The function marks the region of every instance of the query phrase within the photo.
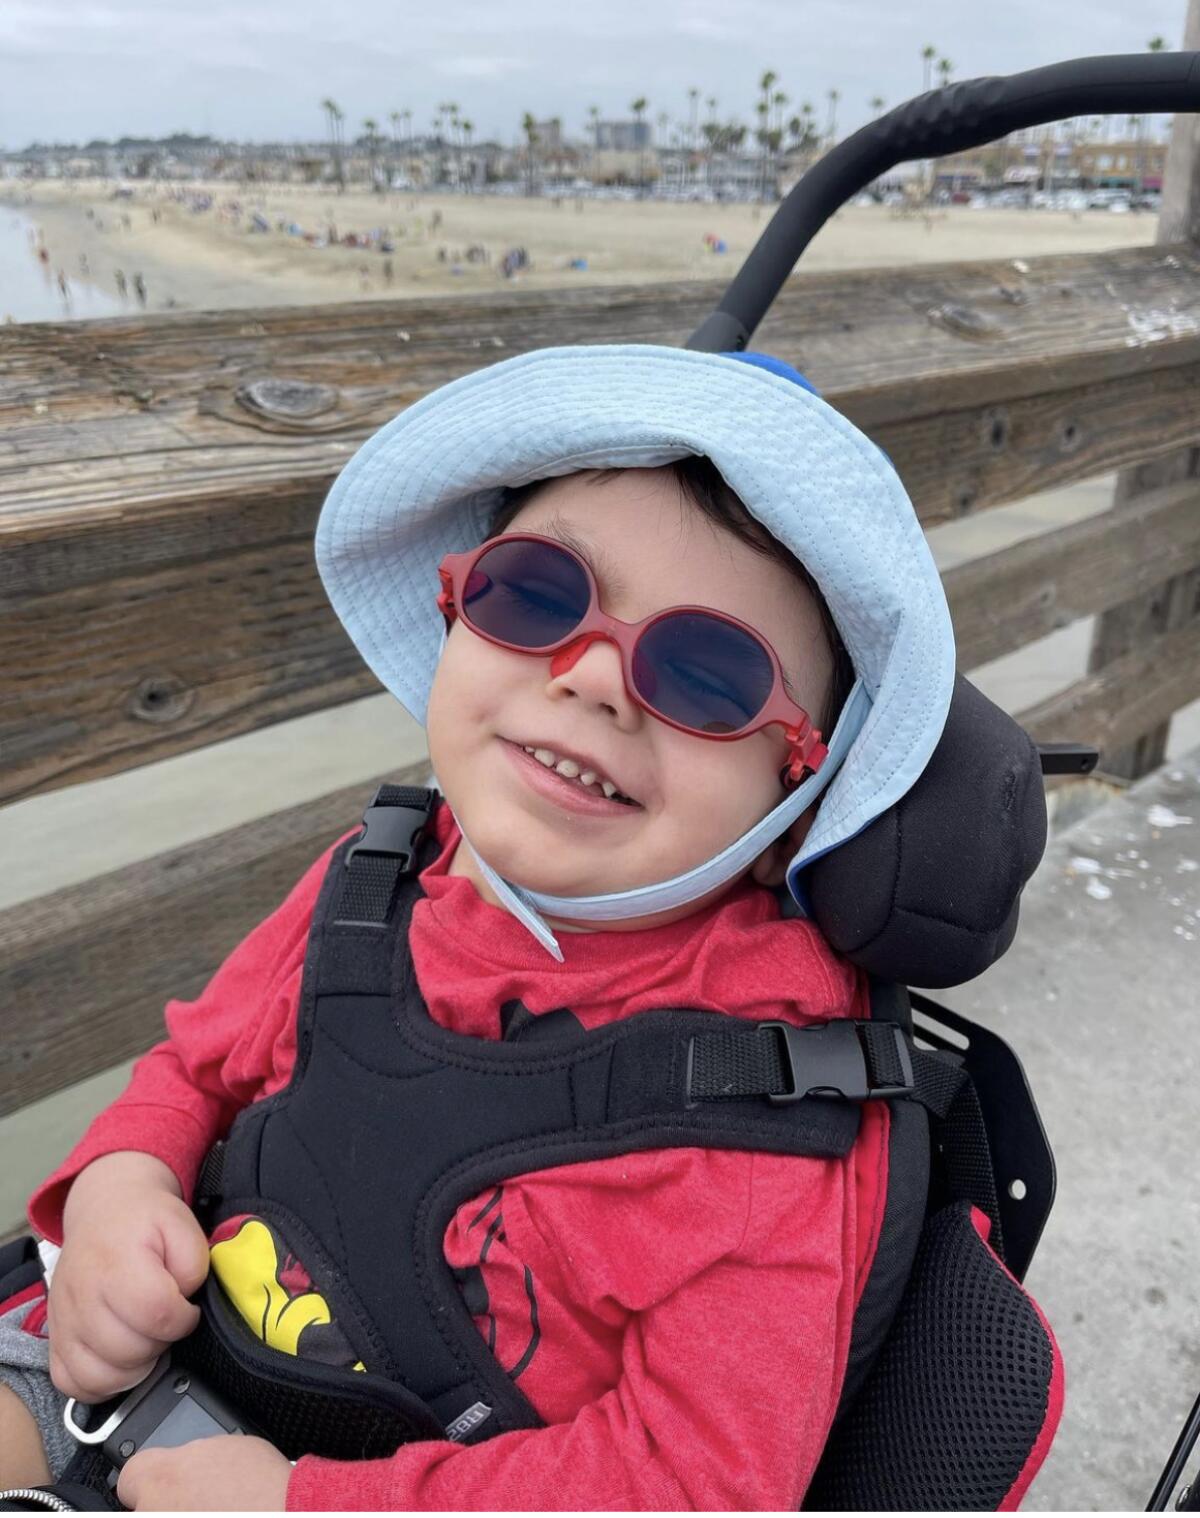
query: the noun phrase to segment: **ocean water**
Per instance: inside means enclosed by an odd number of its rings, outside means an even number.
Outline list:
[[[63,269],[66,279],[66,296],[60,290],[57,278],[59,266],[55,263],[52,249],[49,263],[43,263],[37,255],[37,226],[30,218],[0,203],[0,324],[9,319],[20,322],[76,320],[120,314],[123,308],[116,298],[92,284],[76,266]]]

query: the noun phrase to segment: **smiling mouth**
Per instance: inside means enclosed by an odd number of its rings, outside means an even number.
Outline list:
[[[559,755],[549,748],[521,744],[520,748],[529,756],[564,780],[575,784],[592,794],[631,808],[640,808],[641,804],[621,791],[607,777],[571,758]]]

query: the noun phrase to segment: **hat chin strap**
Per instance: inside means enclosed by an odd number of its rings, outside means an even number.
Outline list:
[[[872,703],[861,681],[855,682],[828,745],[828,754],[821,766],[769,814],[728,847],[704,863],[666,881],[612,893],[580,897],[562,897],[531,890],[502,878],[481,856],[467,836],[463,834],[483,876],[503,906],[524,925],[555,960],[562,962],[565,956],[543,914],[573,921],[612,922],[660,914],[691,902],[743,873],[769,844],[780,838],[832,781],[861,730]]]

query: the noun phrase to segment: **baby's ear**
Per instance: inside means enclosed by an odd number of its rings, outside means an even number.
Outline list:
[[[755,882],[772,889],[785,883],[787,866],[803,843],[815,819],[816,809],[813,805],[779,839],[767,846],[752,865],[750,873]]]

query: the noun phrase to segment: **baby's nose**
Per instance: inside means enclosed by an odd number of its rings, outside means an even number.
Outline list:
[[[625,686],[620,652],[616,644],[602,634],[592,633],[581,637],[558,652],[551,661],[548,691],[556,697],[582,699],[590,705],[605,710],[622,722],[638,720],[638,709]]]

